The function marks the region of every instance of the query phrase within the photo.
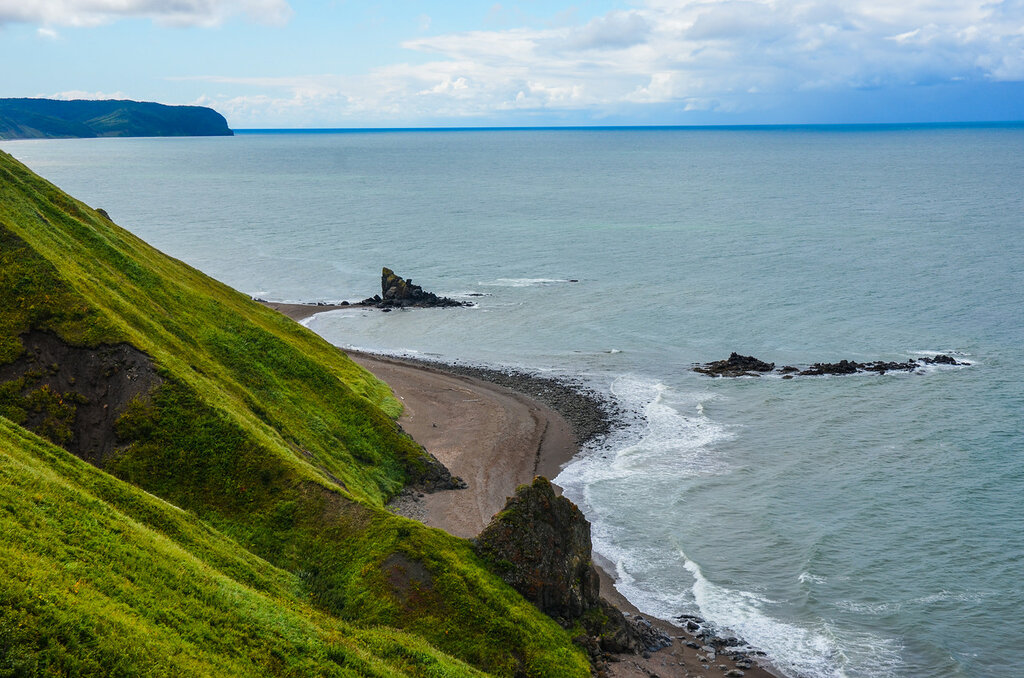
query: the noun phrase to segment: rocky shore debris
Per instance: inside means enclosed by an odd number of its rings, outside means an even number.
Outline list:
[[[930,365],[969,365],[972,363],[957,360],[943,353],[932,357],[922,357],[902,362],[896,361],[887,361],[857,362],[844,359],[834,363],[815,363],[803,369],[792,366],[785,366],[775,370],[775,363],[767,363],[751,356],[744,356],[734,352],[727,359],[694,366],[694,371],[714,377],[727,377],[758,376],[774,372],[781,375],[783,379],[790,379],[796,376],[846,375],[869,372],[884,374],[888,372],[912,372],[923,366]]]
[[[455,307],[472,306],[471,303],[440,296],[433,293],[424,291],[422,287],[414,284],[411,278],[406,280],[387,267],[383,267],[381,278],[381,294],[367,298],[354,305],[375,307],[380,309],[389,310],[395,308],[422,307]]]
[[[488,562],[491,569],[542,611],[566,628],[580,627],[585,631],[574,641],[587,650],[595,667],[609,660],[611,654],[652,652],[671,644],[671,638],[641,618],[630,619],[600,596],[600,579],[592,563],[590,524],[578,507],[565,497],[558,496],[547,478],[538,475],[531,484],[521,485],[475,541],[477,552]]]
[[[741,676],[743,670],[747,670],[754,666],[756,657],[762,657],[766,654],[737,637],[718,635],[714,625],[698,616],[689,614],[682,614],[674,618],[693,639],[685,640],[681,637],[687,647],[697,650],[697,660],[705,664],[727,658],[733,662],[735,668],[725,675]]]

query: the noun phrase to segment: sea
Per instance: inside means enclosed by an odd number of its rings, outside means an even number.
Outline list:
[[[694,613],[763,650],[779,672],[792,678],[1010,677],[1024,673],[1024,125],[936,126],[394,130],[241,133],[232,138],[7,141],[0,148],[160,249],[253,297],[296,302],[358,300],[378,292],[382,265],[433,292],[475,302],[474,307],[391,312],[361,309],[317,314],[306,325],[338,346],[578,378],[629,412],[618,431],[589,445],[556,479],[592,522],[596,555],[616,577],[618,589],[645,612],[663,618]],[[733,351],[785,366],[839,361],[907,360],[944,353],[967,365],[932,366],[909,373],[717,379],[693,372],[694,364],[727,358]]]

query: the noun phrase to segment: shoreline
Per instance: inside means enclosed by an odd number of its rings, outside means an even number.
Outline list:
[[[426,494],[406,489],[388,504],[390,510],[464,538],[474,538],[503,507],[518,485],[531,482],[535,474],[553,479],[580,451],[585,444],[608,435],[623,422],[624,412],[580,383],[516,371],[338,349],[389,385],[405,407],[398,424],[453,472],[467,482],[468,488]],[[641,616],[672,639],[672,645],[652,653],[616,655],[603,675],[614,678],[746,676],[750,678],[778,678],[767,666],[757,664],[740,670],[727,653],[707,658],[708,639],[703,639],[680,623],[660,619],[643,613],[614,588],[614,578],[596,557],[594,564],[601,581],[600,596],[631,617]],[[299,322],[332,307],[264,303]]]

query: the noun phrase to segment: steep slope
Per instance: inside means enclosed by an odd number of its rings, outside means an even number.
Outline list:
[[[155,103],[124,100],[76,100],[72,101],[24,98],[0,99],[0,137],[9,139],[28,138],[109,137],[146,136],[231,136],[232,132],[223,116],[209,108],[197,106],[171,106]]]
[[[379,628],[363,630],[330,617],[304,601],[300,579],[257,558],[187,513],[103,473],[0,417],[0,593],[0,675],[66,675],[397,676],[476,676],[481,674],[411,635]]]
[[[468,543],[386,512],[382,503],[407,483],[444,484],[444,470],[392,421],[401,407],[387,388],[318,336],[149,246],[38,177],[4,153],[0,158],[0,415],[51,440],[110,473],[192,513],[230,540],[296,578],[302,598],[330,617],[360,628],[381,625],[405,630],[478,669],[500,675],[587,675],[586,662],[565,633],[482,567]]]

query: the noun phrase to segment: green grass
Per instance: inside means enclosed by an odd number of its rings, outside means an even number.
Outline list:
[[[460,661],[493,675],[588,676],[587,662],[566,633],[487,570],[466,542],[384,511],[383,503],[424,469],[423,452],[394,424],[401,407],[388,388],[329,344],[299,325],[150,247],[0,153],[0,365],[16,360],[23,350],[19,336],[30,330],[49,330],[77,347],[126,342],[150,355],[163,382],[147,398],[133,402],[116,424],[122,449],[97,471],[2,419],[4,488],[18,487],[0,514],[5,577],[3,622],[18,640],[13,658],[59,674],[125,666],[126,675],[157,673],[181,660],[188,672],[221,675],[269,670],[280,675],[345,675],[345,662],[367,661],[415,675],[470,675]],[[60,444],[67,431],[62,398],[39,390],[14,404],[0,392],[0,414],[14,417],[37,405],[51,425],[34,431]],[[261,621],[251,631],[225,632],[221,643],[204,619],[240,627],[247,614]],[[86,650],[92,665],[70,666]],[[300,664],[311,657],[331,670]],[[32,492],[30,483],[43,483],[48,492]],[[39,536],[19,546],[33,528]]]
[[[109,476],[0,418],[0,578],[0,675],[116,675],[347,676],[478,676],[476,671],[409,634],[383,628],[357,629],[310,606],[298,576],[271,566],[185,512]]]

